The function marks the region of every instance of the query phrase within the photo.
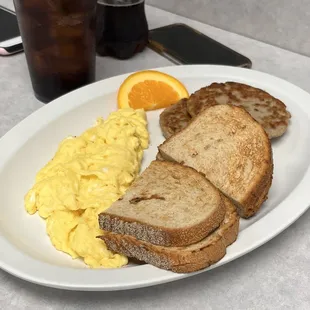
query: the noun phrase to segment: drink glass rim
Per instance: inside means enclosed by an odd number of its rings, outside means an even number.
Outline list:
[[[146,1],[144,0],[132,0],[132,3],[123,3],[125,4],[119,3],[115,3],[113,4],[108,2],[111,2],[111,0],[110,1],[104,0],[97,0],[98,3],[106,6],[117,7],[128,7],[134,5],[140,4]]]

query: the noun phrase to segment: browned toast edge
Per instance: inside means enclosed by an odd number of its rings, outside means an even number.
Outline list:
[[[187,273],[197,271],[216,263],[225,256],[227,247],[233,243],[237,238],[239,230],[239,217],[234,207],[229,199],[223,197],[226,207],[228,204],[227,212],[231,212],[231,219],[229,222],[220,224],[224,225],[221,233],[214,231],[207,239],[211,237],[212,242],[194,251],[181,251],[172,250],[168,247],[157,246],[144,241],[141,241],[131,236],[118,234],[107,232],[102,236],[99,237],[105,241],[108,248],[116,253],[120,253],[129,257],[133,257],[139,260],[153,265],[159,268],[173,271],[179,273]]]
[[[153,244],[165,246],[184,246],[193,244],[203,239],[218,227],[224,218],[226,212],[226,208],[222,198],[221,202],[217,208],[206,218],[199,223],[191,227],[183,227],[179,229],[174,229],[153,225],[147,224],[132,218],[110,214],[108,209],[100,214],[99,215],[99,227],[103,230],[126,235],[130,235],[137,238],[137,239],[149,242]],[[167,162],[160,162],[162,166],[169,165],[174,165],[178,168],[186,169],[189,172],[193,172],[201,177],[203,181],[207,182],[209,186],[211,186],[218,195],[222,196],[220,192],[217,188],[194,169],[190,167],[184,166],[177,163]]]
[[[272,150],[271,143],[267,134],[263,127],[252,117],[250,113],[245,110],[244,108],[231,105],[228,105],[232,108],[241,110],[249,116],[250,116],[253,121],[258,124],[261,129],[262,134],[266,137],[266,141],[269,152],[268,156],[270,160],[266,165],[270,168],[265,171],[263,176],[257,183],[252,185],[247,195],[241,202],[237,202],[230,197],[229,197],[236,205],[240,216],[244,218],[248,218],[254,215],[258,212],[260,208],[263,203],[267,198],[268,193],[272,183],[273,167],[273,155]],[[162,161],[176,162],[174,159],[164,152],[161,148],[164,144],[169,143],[170,140],[175,138],[189,128],[193,123],[198,122],[200,117],[203,117],[208,110],[216,108],[218,106],[213,106],[208,108],[201,112],[198,116],[194,118],[188,126],[167,139],[162,144],[158,146],[158,153],[157,158]],[[183,160],[181,163],[179,164],[184,164]],[[209,180],[211,183],[213,181]]]

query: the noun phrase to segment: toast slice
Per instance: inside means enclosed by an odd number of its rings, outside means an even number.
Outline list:
[[[166,140],[159,148],[160,153],[163,159],[177,162],[193,168],[201,173],[228,197],[236,203],[240,215],[246,219],[257,212],[267,196],[272,181],[273,167],[272,151],[270,142],[267,135],[262,126],[255,121],[243,108],[229,105],[216,105],[204,110],[183,130]]]
[[[140,260],[160,268],[180,273],[187,273],[197,271],[207,267],[219,261],[226,253],[226,248],[237,239],[239,228],[239,217],[233,204],[227,198],[223,197],[226,208],[226,212],[225,217],[219,228],[210,235],[198,243],[184,247],[165,247],[153,245],[147,242],[138,240],[131,236],[118,234],[107,232],[100,237],[105,243],[109,249],[117,253],[121,253],[126,256]]]
[[[140,240],[144,240],[153,244],[167,246],[183,246],[195,243],[203,239],[221,224],[225,214],[225,206],[221,197],[221,193],[207,180],[200,174],[192,168],[183,166],[176,163],[168,162],[153,161],[147,169],[140,175],[122,198],[112,204],[112,206],[99,215],[99,223],[101,229],[121,234],[131,235]]]

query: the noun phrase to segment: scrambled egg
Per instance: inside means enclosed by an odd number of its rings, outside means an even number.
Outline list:
[[[111,113],[106,121],[99,117],[95,126],[87,130],[79,137],[69,137],[62,141],[54,157],[45,167],[40,170],[36,176],[35,184],[25,196],[25,207],[28,213],[33,214],[37,212],[42,218],[46,219],[47,233],[56,249],[64,252],[75,258],[81,257],[87,265],[94,268],[101,267],[120,267],[128,263],[127,258],[121,255],[113,253],[107,249],[103,241],[95,237],[102,234],[98,224],[98,214],[106,209],[123,194],[133,181],[139,172],[143,155],[143,150],[148,147],[149,139],[145,112],[141,110],[135,110],[128,108]]]

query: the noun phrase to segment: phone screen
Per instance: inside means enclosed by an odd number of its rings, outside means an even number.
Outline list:
[[[184,64],[212,64],[236,66],[251,67],[251,62],[248,58],[195,30],[184,24],[175,24],[155,29],[150,31],[149,36],[150,47],[165,56],[166,53],[178,62]]]
[[[1,42],[20,36],[17,20],[16,16],[13,14],[5,10],[0,7],[0,42]]]

